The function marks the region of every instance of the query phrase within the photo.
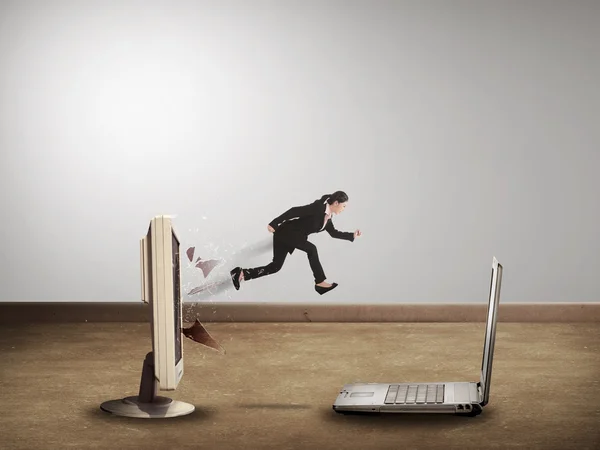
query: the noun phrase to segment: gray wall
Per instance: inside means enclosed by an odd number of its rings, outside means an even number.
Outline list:
[[[139,301],[139,241],[154,214],[173,214],[185,248],[196,245],[196,256],[226,260],[206,278],[186,260],[183,291],[223,278],[234,263],[262,264],[271,260],[267,222],[291,206],[304,204],[338,188],[350,195],[348,210],[334,221],[337,229],[365,232],[355,243],[331,239],[326,233],[314,236],[329,280],[341,283],[339,288],[320,298],[314,291],[306,255],[296,251],[279,274],[244,284],[242,291],[227,290],[187,297],[189,301],[470,302],[486,301],[492,255],[505,264],[503,302],[587,302],[600,300],[598,285],[599,151],[600,3],[596,1],[422,1],[170,2],[46,1],[2,1],[0,8],[0,89],[1,207],[0,301]]]

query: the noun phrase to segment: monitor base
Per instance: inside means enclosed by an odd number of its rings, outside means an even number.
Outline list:
[[[157,395],[158,389],[158,383],[155,376],[153,352],[149,352],[146,356],[143,365],[139,392],[139,396],[131,396],[121,399],[107,401],[101,404],[101,409],[106,412],[119,416],[139,418],[168,418],[181,416],[189,414],[195,411],[194,405],[188,403]]]
[[[131,396],[118,400],[113,400],[102,403],[101,410],[120,416],[138,418],[169,418],[187,415],[195,411],[194,405],[184,402],[170,399],[166,397],[156,396],[151,403],[139,401],[139,396]]]

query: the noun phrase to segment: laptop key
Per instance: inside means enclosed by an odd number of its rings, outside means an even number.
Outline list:
[[[384,402],[386,404],[393,404],[395,401],[398,390],[398,385],[390,385]]]
[[[427,385],[422,384],[418,386],[417,390],[416,403],[425,403],[427,390]]]
[[[437,387],[436,385],[428,385],[427,388],[426,399],[426,403],[431,404],[436,403],[436,399]]]
[[[436,403],[443,403],[444,401],[444,387],[446,387],[442,384],[437,386],[436,399]]]
[[[406,403],[406,399],[408,390],[408,386],[407,385],[403,385],[399,388],[395,403],[398,404],[402,404]]]
[[[416,399],[417,391],[417,386],[415,385],[409,385],[406,399],[406,403],[415,403]]]

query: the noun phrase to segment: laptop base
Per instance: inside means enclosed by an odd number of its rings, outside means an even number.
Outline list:
[[[483,407],[482,396],[479,383],[475,382],[412,382],[410,383],[355,383],[345,385],[339,393],[333,405],[334,411],[343,414],[422,413],[435,414],[447,414],[473,416],[481,414]]]
[[[392,410],[386,410],[382,411],[378,409],[366,410],[362,411],[356,410],[348,410],[338,409],[334,404],[333,409],[336,413],[347,416],[377,416],[393,414],[401,414],[405,413],[418,414],[442,414],[467,417],[474,417],[480,415],[483,410],[482,406],[478,404],[473,404],[471,407],[471,411],[467,412],[460,412],[455,410],[451,411],[445,411],[440,409],[427,411],[420,411],[414,410],[410,411]]]

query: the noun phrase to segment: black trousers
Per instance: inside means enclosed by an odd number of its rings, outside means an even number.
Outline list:
[[[273,257],[272,262],[267,265],[253,268],[243,269],[244,279],[249,280],[258,278],[278,272],[282,267],[289,252],[292,248],[300,250],[306,253],[309,261],[310,266],[314,276],[315,284],[321,283],[326,280],[326,276],[319,260],[318,253],[316,246],[307,240],[302,242],[289,243],[274,236],[273,241]]]

